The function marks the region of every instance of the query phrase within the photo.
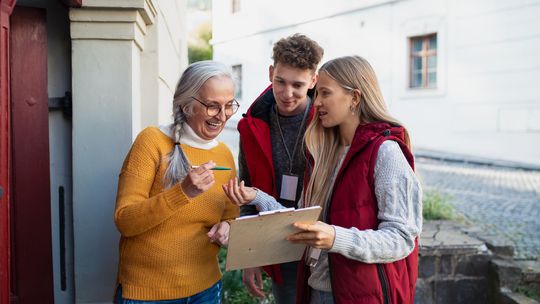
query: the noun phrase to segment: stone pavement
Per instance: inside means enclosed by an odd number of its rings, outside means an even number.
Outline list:
[[[426,191],[435,190],[450,197],[450,203],[469,221],[473,224],[480,227],[487,233],[510,241],[515,247],[515,259],[540,259],[540,171],[516,169],[476,164],[436,160],[417,156],[416,161],[417,171]]]

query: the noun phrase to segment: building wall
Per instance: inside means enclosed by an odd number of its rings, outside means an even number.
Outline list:
[[[73,194],[76,303],[111,303],[116,285],[119,234],[113,220],[118,177],[124,159],[138,133],[148,125],[158,125],[170,121],[172,97],[176,82],[187,61],[187,50],[184,24],[186,5],[185,0],[147,0],[143,1],[97,0],[84,0],[82,8],[70,9],[73,76]]]
[[[540,48],[540,1],[533,0],[514,2],[485,0],[473,1],[424,0],[364,1],[341,0],[333,1],[276,1],[241,1],[241,10],[235,14],[231,13],[231,1],[213,1],[213,30],[214,58],[231,65],[243,64],[243,111],[265,86],[269,84],[267,68],[271,63],[271,45],[280,38],[298,32],[303,33],[319,42],[325,50],[323,61],[339,56],[357,54],[366,58],[376,70],[384,96],[392,113],[410,129],[416,148],[531,164],[540,166],[540,86],[535,85],[540,76],[540,60],[536,55]],[[408,37],[433,33],[438,34],[438,87],[433,90],[408,90]]]

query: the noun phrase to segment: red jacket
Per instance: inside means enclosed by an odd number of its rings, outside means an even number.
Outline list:
[[[273,196],[277,199],[278,195],[276,186],[273,161],[272,156],[272,146],[270,134],[269,121],[270,113],[276,102],[270,85],[253,103],[238,124],[238,130],[240,134],[240,144],[241,154],[240,158],[244,158],[245,162],[239,160],[241,175],[246,175],[243,171],[247,170],[247,175],[249,178],[247,185],[257,188]],[[282,284],[282,280],[279,265],[272,265],[263,267],[269,276],[279,284]],[[306,123],[310,122],[313,116],[314,111],[311,107]]]
[[[404,129],[400,127],[395,127],[385,123],[373,123],[358,126],[352,144],[339,171],[335,181],[328,211],[327,223],[347,228],[355,227],[361,230],[371,229],[376,230],[380,222],[377,217],[378,207],[374,189],[374,168],[378,150],[384,140],[395,140],[399,145],[410,165],[414,169],[413,157],[404,142]],[[396,262],[384,264],[369,264],[349,259],[339,254],[329,253],[329,266],[331,277],[332,290],[336,304],[377,303],[413,303],[418,265],[418,244],[409,256]],[[309,268],[305,266],[299,268],[297,299],[297,304],[309,303],[310,289],[307,283],[309,275]]]

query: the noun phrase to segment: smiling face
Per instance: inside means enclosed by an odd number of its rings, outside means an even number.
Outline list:
[[[277,105],[279,113],[285,116],[293,116],[303,112],[307,104],[307,92],[314,87],[317,80],[317,76],[315,72],[309,69],[303,69],[295,68],[279,63],[274,66],[270,66],[269,71],[269,77],[272,84],[273,92]]]
[[[193,115],[187,116],[187,123],[200,138],[207,140],[211,140],[217,137],[221,132],[230,116],[225,115],[225,106],[235,101],[234,100],[234,85],[233,80],[225,76],[215,76],[208,79],[203,85],[199,91],[198,96],[195,96],[200,102],[194,99],[192,100],[193,108]],[[209,116],[207,113],[207,109],[201,102],[207,105],[215,104],[221,107],[221,111],[216,116]]]
[[[317,88],[317,95],[314,103],[317,113],[323,127],[328,128],[338,126],[342,129],[346,129],[355,128],[359,122],[358,114],[351,112],[351,105],[355,108],[357,107],[359,97],[356,91],[351,91],[344,88],[324,71],[320,73]]]

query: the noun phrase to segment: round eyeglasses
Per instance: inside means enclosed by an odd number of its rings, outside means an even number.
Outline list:
[[[193,96],[190,96],[204,106],[206,107],[206,111],[208,116],[215,116],[221,113],[223,109],[226,116],[231,116],[237,112],[239,108],[239,104],[237,100],[234,99],[228,103],[223,106],[219,105],[219,104],[214,102],[212,103],[207,103],[200,100]]]

